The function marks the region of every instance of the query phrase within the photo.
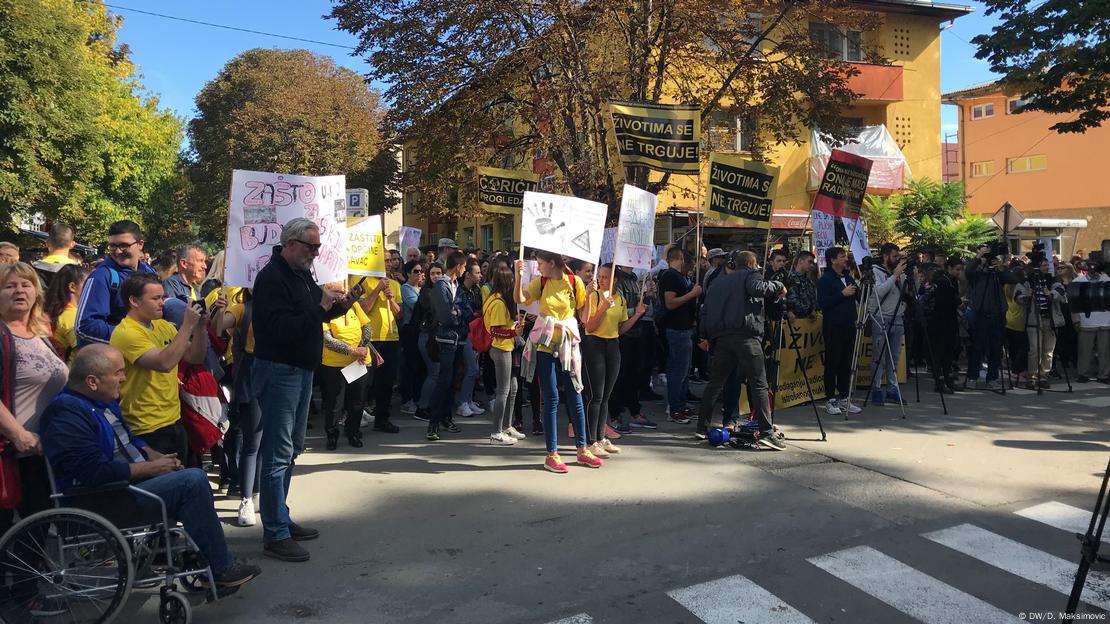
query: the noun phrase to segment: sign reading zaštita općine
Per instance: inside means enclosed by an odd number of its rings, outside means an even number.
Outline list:
[[[701,136],[700,109],[695,105],[665,105],[642,102],[623,102],[615,101],[609,103],[619,152],[624,166],[643,165],[656,170],[675,173],[696,175],[700,172],[699,149]]]
[[[705,201],[705,210],[708,215],[729,224],[743,227],[769,229],[777,186],[778,168],[757,163],[737,156],[713,153],[710,157],[708,186]]]
[[[870,175],[872,160],[840,150],[834,148],[821,180],[812,208],[839,217],[856,218],[860,211]]]
[[[503,214],[519,214],[523,205],[523,196],[525,192],[537,190],[539,176],[529,172],[488,167],[478,167],[478,194],[479,208],[487,212]]]
[[[226,264],[224,286],[252,287],[257,273],[270,261],[273,246],[279,244],[281,231],[285,223],[297,217],[307,218],[318,225],[321,247],[313,265],[315,281],[320,284],[344,280],[347,275],[347,256],[345,176],[304,176],[233,169],[228,220]]]

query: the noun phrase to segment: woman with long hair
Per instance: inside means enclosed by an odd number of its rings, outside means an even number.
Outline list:
[[[578,464],[598,469],[605,464],[587,448],[585,429],[585,412],[582,400],[581,350],[576,313],[586,305],[586,292],[581,280],[569,272],[561,255],[537,250],[536,255],[540,275],[525,286],[523,280],[524,263],[518,259],[516,267],[515,301],[526,306],[538,302],[539,314],[525,346],[523,370],[526,378],[540,380],[543,406],[544,429],[547,451],[544,468],[552,472],[565,474],[569,470],[558,454],[557,435],[557,411],[561,388],[575,432]]]
[[[432,335],[434,327],[434,315],[431,298],[433,291],[433,285],[443,276],[443,264],[432,261],[428,266],[425,285],[420,292],[414,309],[412,321],[418,330],[417,345],[420,355],[424,362],[426,374],[418,398],[414,418],[426,422],[430,420],[431,403],[439,372],[438,355]]]
[[[411,260],[403,266],[402,273],[406,280],[401,286],[401,308],[400,337],[401,355],[400,396],[402,404],[400,408],[400,413],[410,415],[415,414],[421,386],[421,380],[425,371],[418,348],[419,329],[413,322],[415,308],[421,291],[425,284],[426,270],[423,260]]]
[[[493,263],[490,290],[483,303],[483,323],[493,338],[489,354],[495,370],[495,394],[492,407],[494,427],[490,437],[491,445],[511,445],[526,436],[511,426],[518,387],[514,367],[514,349],[521,325],[514,317],[514,282],[512,270],[503,263]]]
[[[613,286],[613,264],[604,264],[595,272],[599,288],[588,296],[584,325],[586,332],[582,345],[582,350],[585,367],[585,385],[589,399],[587,411],[588,421],[586,432],[590,452],[604,459],[621,450],[606,437],[606,425],[608,421],[608,407],[621,367],[619,336],[634,326],[647,311],[647,307],[642,301],[637,305],[634,313],[630,314],[624,298],[620,291]]]
[[[44,310],[53,329],[52,338],[55,349],[64,362],[70,362],[77,346],[75,327],[77,306],[84,281],[90,270],[82,265],[70,264],[62,267],[56,272],[46,292]]]

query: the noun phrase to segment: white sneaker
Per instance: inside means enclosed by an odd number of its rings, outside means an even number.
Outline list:
[[[485,411],[480,405],[473,401],[470,401],[468,405],[473,416],[481,415],[485,413]]]
[[[849,401],[845,401],[839,404],[842,410],[846,410],[850,414],[857,414],[862,412],[862,409],[860,407],[853,404]]]
[[[456,410],[456,414],[461,417],[472,417],[474,414],[467,403],[461,403]]]
[[[516,428],[511,426],[502,433],[509,436],[515,439],[520,440],[526,439],[527,436],[523,433],[515,429]]]
[[[410,415],[415,414],[417,408],[416,403],[411,400],[401,405],[400,410],[402,414]]]
[[[826,410],[827,414],[832,415],[842,415],[843,413],[838,403],[838,399],[829,399],[826,404]]]
[[[361,427],[365,428],[372,425],[374,420],[373,416],[371,413],[364,409],[362,413],[361,423]]]
[[[252,498],[242,499],[239,509],[237,522],[239,526],[244,527],[254,526],[256,523],[254,502]]]
[[[506,435],[503,433],[495,433],[490,435],[490,444],[501,446],[510,446],[516,444],[516,438]]]

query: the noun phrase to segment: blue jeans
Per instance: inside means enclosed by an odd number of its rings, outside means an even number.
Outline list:
[[[562,367],[552,354],[538,351],[534,381],[540,383],[543,407],[543,422],[547,452],[557,452],[558,445],[557,416],[561,385],[569,418],[573,424],[577,448],[583,448],[587,445],[586,438],[586,425],[585,410],[580,392],[575,391],[571,377]]]
[[[900,397],[897,374],[897,364],[900,358],[905,330],[904,322],[902,318],[890,320],[884,319],[886,326],[886,334],[876,318],[872,318],[872,374],[871,387],[872,393],[882,387],[881,381],[883,372],[887,374],[887,395]],[[886,346],[887,336],[890,340],[889,354]]]
[[[459,344],[458,350],[464,366],[464,374],[456,402],[459,404],[472,401],[475,383],[479,374],[479,369],[477,357],[477,353],[468,339]]]
[[[137,487],[160,497],[165,504],[167,514],[171,519],[179,522],[194,541],[216,576],[226,570],[234,558],[228,549],[220,521],[215,511],[211,488],[206,473],[198,468],[188,468],[182,470],[161,475],[136,484]],[[143,508],[161,514],[154,501],[140,496],[137,503]]]
[[[272,543],[289,538],[289,510],[286,502],[296,457],[303,452],[309,406],[312,390],[313,371],[286,364],[255,358],[252,371],[254,388],[263,415],[262,426],[263,432],[260,451],[261,471],[260,498],[264,543]]]
[[[430,410],[433,396],[438,380],[439,365],[438,360],[433,361],[429,356],[427,350],[428,341],[432,339],[428,333],[421,333],[417,342],[420,355],[423,359],[427,370],[427,374],[423,382],[417,403],[418,408],[426,410]]]
[[[680,330],[666,329],[666,336],[668,347],[668,353],[666,369],[667,381],[667,395],[669,408],[672,413],[679,412],[686,408],[686,400],[688,389],[688,374],[691,362],[693,347],[693,330]]]
[[[454,371],[462,352],[461,345],[439,342],[438,346],[439,352],[439,372],[432,400],[429,424],[429,430],[437,429],[439,424],[452,419]]]

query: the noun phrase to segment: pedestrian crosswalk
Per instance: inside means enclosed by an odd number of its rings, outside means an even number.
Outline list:
[[[919,534],[921,547],[931,549],[925,559],[943,556],[971,559],[1004,576],[989,582],[1006,588],[1005,595],[1018,599],[1014,605],[1003,604],[997,595],[977,587],[956,587],[953,578],[960,578],[960,586],[985,582],[983,574],[949,574],[942,580],[935,577],[936,566],[916,561],[904,551],[884,552],[881,546],[858,545],[807,558],[800,564],[813,566],[828,576],[831,591],[842,591],[844,584],[924,624],[1014,623],[1036,619],[1057,619],[1071,590],[1078,563],[1079,543],[1075,543],[1074,558],[1064,558],[999,533],[1030,524],[1015,518],[1013,524],[1001,523],[1007,529],[995,532],[969,522]],[[667,591],[666,596],[691,617],[674,620],[712,624],[811,624],[828,621],[852,621],[842,613],[820,613],[821,602],[793,606],[766,589],[756,577],[734,575]],[[1069,533],[1085,533],[1090,520],[1090,511],[1053,501],[1014,511],[1015,516]],[[1093,569],[1088,575],[1082,598],[1085,610],[1099,609],[1110,611],[1110,575]],[[1053,591],[1059,599],[1043,601],[1043,617],[1036,617],[1021,589],[1039,586]],[[587,624],[608,619],[595,614],[581,613],[550,624]],[[1059,551],[1063,533],[1052,532],[1046,538]],[[1098,611],[1095,619],[1110,616]]]

